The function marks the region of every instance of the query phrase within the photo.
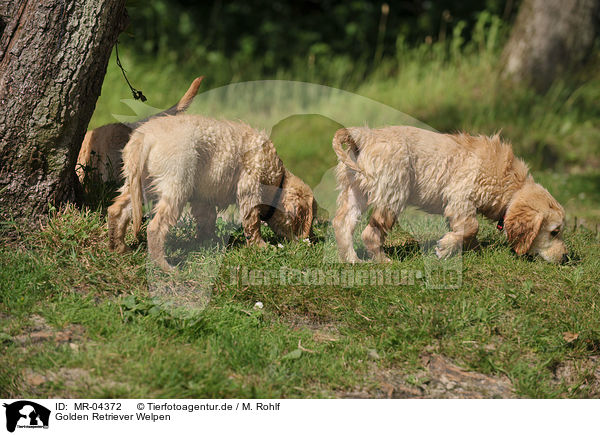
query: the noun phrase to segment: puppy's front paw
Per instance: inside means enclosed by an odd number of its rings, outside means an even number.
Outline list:
[[[384,254],[379,254],[374,257],[374,261],[378,262],[379,263],[391,263],[392,261],[389,257]]]
[[[451,235],[447,235],[439,240],[435,249],[436,254],[439,259],[445,259],[453,255],[457,252],[462,248],[462,244]]]
[[[114,243],[109,243],[109,249],[119,254],[122,254],[130,252],[131,250],[128,246],[123,243],[119,243],[118,242]]]
[[[169,264],[165,261],[164,263],[160,264],[160,266],[163,271],[168,273],[171,272],[175,271],[176,269],[175,267]]]
[[[352,252],[344,253],[340,253],[340,257],[343,262],[346,262],[352,264],[361,263],[362,261],[353,250]]]
[[[129,246],[125,245],[121,245],[121,247],[116,251],[119,253],[128,253],[132,251],[132,250]]]
[[[438,246],[436,246],[435,250],[436,256],[440,259],[444,259],[449,257],[450,255],[451,257],[452,252],[447,249],[441,248]]]
[[[177,269],[176,268],[168,263],[165,258],[160,258],[150,256],[154,264],[159,267],[162,271],[168,273],[173,271]]]
[[[256,241],[255,246],[259,247],[260,248],[264,248],[271,246],[263,240],[261,239]]]
[[[270,246],[270,245],[263,240],[262,237],[258,236],[252,237],[246,236],[246,245],[250,247],[251,246],[259,247],[260,248],[264,248]]]

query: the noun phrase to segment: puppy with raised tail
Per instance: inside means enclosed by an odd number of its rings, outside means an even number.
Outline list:
[[[373,212],[368,225],[361,236],[370,255],[377,261],[389,261],[382,249],[384,238],[407,205],[413,205],[431,213],[442,214],[447,218],[451,230],[438,241],[436,252],[438,257],[445,258],[459,251],[463,245],[475,246],[478,229],[477,212],[500,223],[517,254],[536,254],[550,262],[559,263],[567,260],[567,250],[561,236],[566,221],[564,209],[542,186],[534,182],[525,163],[514,156],[511,145],[502,141],[498,135],[490,137],[461,134],[441,134],[409,126],[396,126],[377,129],[362,127],[351,127],[338,130],[333,138],[333,148],[338,157],[337,178],[339,192],[336,216],[333,222],[339,254],[342,261],[353,262],[359,261],[353,246],[353,233],[358,220],[368,206],[373,205]]]
[[[120,181],[121,173],[121,153],[133,130],[144,122],[153,117],[178,114],[187,110],[196,95],[204,76],[195,79],[177,104],[166,110],[150,117],[133,123],[114,123],[101,126],[86,133],[77,159],[76,172],[80,182],[83,184],[87,169],[96,169],[102,181]]]
[[[127,250],[124,240],[127,224],[133,219],[133,233],[139,233],[142,219],[142,192],[148,185],[158,200],[147,230],[149,255],[162,269],[171,269],[164,256],[164,243],[167,232],[177,221],[185,204],[189,201],[200,232],[209,235],[214,234],[217,211],[235,203],[239,206],[242,223],[248,245],[266,246],[260,234],[261,221],[265,222],[278,234],[289,239],[304,239],[310,236],[313,217],[317,206],[310,188],[301,180],[285,168],[268,136],[243,123],[214,119],[198,115],[180,115],[153,118],[135,130],[123,151],[123,167],[125,182],[120,194],[108,209],[109,247],[120,252]]]

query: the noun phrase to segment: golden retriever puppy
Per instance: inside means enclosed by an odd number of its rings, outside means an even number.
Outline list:
[[[134,123],[115,123],[102,126],[87,132],[85,136],[77,159],[76,172],[81,183],[83,183],[87,167],[97,169],[102,181],[120,180],[121,174],[121,153],[130,136],[131,132],[139,125],[149,119],[145,119]],[[162,112],[153,116],[172,115],[185,111],[192,102],[203,79],[203,76],[195,79],[177,104]]]
[[[147,181],[158,198],[154,211],[154,216],[147,228],[148,246],[150,257],[164,270],[171,269],[164,256],[164,241],[169,228],[176,223],[185,204],[189,201],[200,232],[213,234],[217,210],[234,203],[239,206],[242,224],[248,245],[266,246],[260,234],[261,221],[265,221],[278,234],[290,239],[303,239],[309,237],[316,206],[311,188],[285,168],[268,136],[243,123],[214,119],[198,115],[182,115],[153,118],[135,130],[123,151],[123,168],[126,181],[114,203],[108,208],[109,247],[121,252],[126,249],[124,238],[127,225],[131,218],[134,234],[138,233],[141,225],[143,184]]]
[[[475,245],[478,229],[477,212],[492,220],[498,220],[517,254],[538,254],[547,261],[557,263],[566,261],[567,251],[562,239],[565,217],[564,209],[543,187],[535,183],[525,163],[514,156],[511,145],[501,141],[498,135],[493,137],[441,134],[409,126],[396,126],[383,128],[352,127],[338,130],[333,138],[333,148],[338,157],[337,180],[339,191],[337,211],[333,222],[339,254],[343,261],[354,262],[360,261],[353,248],[353,232],[362,212],[370,205],[374,207],[370,222],[361,236],[369,253],[378,261],[388,261],[382,250],[384,238],[406,205],[414,205],[430,213],[443,214],[448,220],[451,230],[438,241],[436,252],[438,257],[445,258],[459,251],[463,245]]]

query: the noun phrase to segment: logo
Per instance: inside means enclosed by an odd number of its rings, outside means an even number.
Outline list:
[[[51,411],[43,406],[31,401],[22,400],[8,404],[2,404],[6,409],[6,427],[9,432],[14,432],[16,428],[26,428],[30,429],[41,428],[48,428],[50,415]]]

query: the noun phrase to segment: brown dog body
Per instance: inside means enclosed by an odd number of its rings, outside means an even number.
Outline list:
[[[121,180],[121,153],[131,134],[135,128],[149,119],[145,119],[134,123],[118,123],[108,124],[87,132],[85,136],[77,159],[76,172],[81,183],[83,183],[87,168],[92,168],[96,170],[103,181],[116,180]],[[186,110],[192,102],[204,77],[198,77],[192,83],[187,91],[176,105],[154,116],[174,115]]]
[[[535,183],[525,164],[513,154],[511,146],[497,137],[441,134],[413,127],[398,126],[375,129],[364,127],[353,127],[338,130],[333,140],[333,147],[338,157],[337,176],[339,193],[337,213],[333,223],[340,256],[343,261],[355,262],[359,260],[353,248],[352,235],[361,213],[371,204],[374,208],[370,223],[361,235],[367,249],[376,260],[387,260],[382,250],[384,238],[395,222],[397,217],[407,205],[414,205],[428,212],[442,214],[448,219],[451,229],[438,243],[436,254],[442,259],[462,249],[463,244],[475,245],[478,229],[477,212],[493,220],[504,219],[505,231],[517,254],[538,254],[548,261],[561,262],[565,259],[566,249],[561,237],[565,216],[563,208],[543,187]]]
[[[285,168],[268,136],[243,123],[217,120],[197,115],[179,115],[153,118],[135,130],[123,151],[124,173],[126,180],[120,195],[108,210],[110,247],[119,251],[125,250],[124,237],[128,222],[132,218],[134,233],[138,232],[141,225],[143,184],[147,179],[158,198],[154,211],[154,217],[148,226],[148,249],[153,260],[164,269],[170,268],[164,257],[164,241],[169,228],[176,223],[185,204],[191,201],[192,211],[201,232],[213,233],[217,208],[222,209],[233,203],[239,206],[242,223],[248,244],[265,245],[260,233],[261,220],[266,221],[276,233],[289,239],[308,238],[316,205],[310,188]]]

